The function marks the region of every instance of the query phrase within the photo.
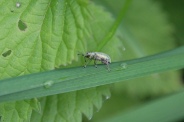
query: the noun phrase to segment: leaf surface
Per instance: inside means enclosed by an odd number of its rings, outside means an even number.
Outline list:
[[[1,24],[0,29],[0,52],[1,56],[0,61],[0,77],[1,79],[23,75],[53,69],[70,64],[78,58],[77,55],[78,51],[83,52],[94,49],[91,47],[87,47],[87,43],[89,44],[91,40],[85,40],[90,38],[91,35],[97,35],[94,30],[100,25],[102,30],[109,30],[114,21],[111,16],[99,7],[91,3],[85,1],[67,0],[60,1],[54,0],[23,0],[18,2],[14,1],[6,1],[4,0],[0,2],[0,20]],[[61,121],[59,120],[68,121],[81,121],[82,112],[89,120],[93,113],[93,104],[98,110],[101,106],[102,102],[102,95],[109,96],[109,91],[108,87],[103,87],[101,88],[94,88],[87,90],[80,91],[58,95],[42,98],[40,103],[37,101],[33,107],[32,101],[26,102],[25,101],[6,103],[1,103],[0,109],[3,110],[0,114],[2,115],[2,120],[6,122],[11,121],[29,121],[29,119],[34,120],[39,120],[43,121],[47,120],[52,121],[52,120]],[[3,108],[6,106],[13,106],[12,109],[18,113],[12,115],[14,116],[10,117],[12,111]],[[41,115],[37,112],[31,111],[35,108],[39,112],[39,104],[41,104],[42,113]],[[96,37],[96,41],[103,37],[106,33],[98,35],[101,37]],[[103,26],[102,16],[106,18],[106,22]],[[51,114],[53,112],[52,116],[48,116],[50,108],[52,108]],[[26,107],[23,106],[27,106],[27,111],[22,112]],[[16,103],[20,106],[15,107]],[[109,26],[105,26],[108,22]],[[22,117],[18,115],[22,113]],[[77,64],[81,65],[81,62]],[[75,64],[70,65],[74,66]]]

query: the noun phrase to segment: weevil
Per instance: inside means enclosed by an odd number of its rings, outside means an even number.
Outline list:
[[[88,52],[85,54],[79,54],[77,55],[82,55],[84,58],[85,62],[84,69],[90,61],[94,60],[94,64],[97,69],[97,61],[101,61],[101,63],[106,64],[108,72],[109,71],[110,71],[109,65],[111,62],[111,57],[110,59],[109,55],[106,54],[101,52]],[[87,60],[88,58],[88,62]]]

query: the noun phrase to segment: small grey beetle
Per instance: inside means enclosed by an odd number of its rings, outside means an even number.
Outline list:
[[[92,60],[94,60],[95,67],[97,68],[97,63],[95,62],[100,61],[102,62],[100,63],[106,64],[108,72],[109,70],[110,72],[109,64],[111,63],[111,59],[107,54],[100,52],[88,52],[85,54],[79,54],[77,55],[82,55],[84,58],[86,63],[85,63],[84,67],[86,67],[88,63]],[[87,61],[86,58],[90,59]]]

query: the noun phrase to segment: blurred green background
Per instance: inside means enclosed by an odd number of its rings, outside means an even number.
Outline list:
[[[175,0],[143,0],[139,1],[135,0],[132,0],[131,6],[129,8],[126,15],[123,19],[122,23],[118,30],[117,35],[122,41],[126,50],[123,55],[124,55],[125,60],[147,56],[178,47],[184,44],[184,0],[173,1]],[[87,120],[84,116],[84,121],[96,122],[104,119],[110,118],[120,113],[130,111],[135,108],[143,106],[153,100],[158,100],[161,98],[181,89],[183,86],[184,79],[184,75],[183,71],[169,71],[159,74],[153,74],[153,75],[121,83],[117,83],[113,85],[111,89],[112,93],[110,99],[104,98],[104,103],[102,109],[96,112],[96,110],[92,120]],[[114,18],[117,17],[125,1],[126,0],[114,0],[116,1],[109,0],[105,0],[97,1],[99,0],[94,0],[98,6],[103,6],[105,10],[111,13]],[[175,120],[178,122],[184,121],[184,117],[181,117],[180,120]],[[146,117],[146,110],[145,115]]]

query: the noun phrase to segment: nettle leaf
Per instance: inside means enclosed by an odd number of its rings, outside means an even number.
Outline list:
[[[0,3],[0,55],[1,53],[0,62],[0,77],[1,79],[18,76],[31,73],[54,69],[58,67],[67,65],[78,59],[77,55],[78,51],[82,52],[91,51],[96,48],[98,43],[97,40],[104,38],[114,21],[112,17],[109,14],[99,7],[90,2],[79,0],[65,0],[61,1],[53,0],[21,0],[17,2],[13,0],[9,1],[2,0]],[[0,103],[0,112],[1,120],[5,122],[14,121],[45,121],[49,122],[56,121],[67,121],[71,122],[73,121],[77,122],[82,120],[82,113],[90,120],[94,112],[93,108],[99,109],[101,107],[103,100],[103,96],[110,97],[109,87],[107,86],[100,87],[52,96],[41,98],[39,103],[37,99],[21,101],[4,103]],[[115,37],[111,39],[109,44],[102,50],[106,50],[113,44],[121,45],[121,42]],[[113,56],[114,61],[119,56]],[[109,56],[114,53],[109,51]],[[100,26],[100,30],[106,30],[97,32]],[[79,63],[75,63],[71,66],[77,65]]]
[[[1,103],[0,106],[0,114],[1,118],[0,120],[3,122],[18,122],[16,121],[20,122],[28,120],[29,122],[31,115],[33,109],[37,110],[41,109],[40,108],[37,103],[38,103],[37,99],[33,99],[31,100],[23,101],[13,102]]]
[[[41,114],[39,114],[35,112],[33,112],[31,120],[31,122],[40,121],[38,122],[43,122],[47,121],[49,122],[56,121],[78,122],[82,121],[82,114],[83,114],[89,119],[91,119],[93,114],[94,110],[98,110],[101,108],[102,104],[102,96],[108,96],[109,98],[110,92],[107,92],[108,86],[104,86],[102,87],[98,87],[85,90],[81,90],[79,91],[73,92],[57,95],[41,98],[42,110]]]

